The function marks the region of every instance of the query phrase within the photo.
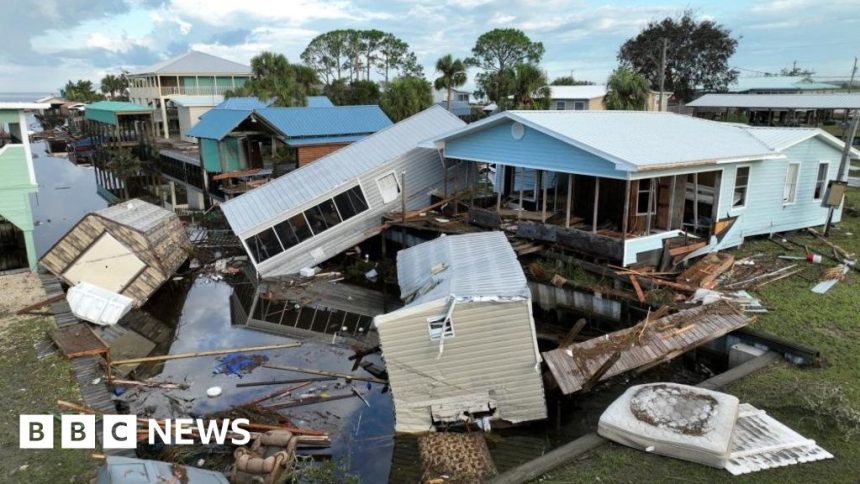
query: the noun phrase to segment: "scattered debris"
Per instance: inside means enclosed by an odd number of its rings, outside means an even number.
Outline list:
[[[678,278],[678,282],[684,282],[699,287],[711,289],[715,286],[717,278],[732,267],[736,261],[733,255],[718,252],[709,254],[705,256],[681,273]]]
[[[420,436],[418,440],[419,452],[422,470],[423,482],[444,482],[449,480],[453,482],[485,482],[496,475],[497,471],[491,456],[483,433],[459,433],[439,432]]]
[[[849,270],[849,266],[847,264],[843,264],[824,271],[823,276],[824,279],[812,288],[812,292],[819,294],[824,294],[830,290],[837,282],[844,279]]]
[[[218,364],[212,374],[219,374],[234,375],[240,378],[269,361],[268,356],[256,354],[250,355],[239,353],[229,353],[217,359]]]

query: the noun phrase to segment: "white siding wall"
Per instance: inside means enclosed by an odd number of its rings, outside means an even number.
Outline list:
[[[438,359],[439,342],[430,340],[426,318],[445,314],[449,306],[445,299],[415,307],[406,308],[376,319],[395,405],[396,431],[418,432],[431,430],[430,406],[434,401],[454,397],[464,398],[488,393],[497,401],[499,418],[512,423],[547,418],[541,374],[536,367],[537,359],[529,301],[487,302],[457,302],[452,316],[454,337],[445,339],[443,355]]]

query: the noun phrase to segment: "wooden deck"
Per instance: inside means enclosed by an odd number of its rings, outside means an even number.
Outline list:
[[[601,381],[635,369],[646,369],[676,357],[703,344],[749,324],[755,319],[745,316],[727,302],[722,301],[708,305],[692,308],[652,321],[621,330],[568,347],[544,352],[543,357],[563,394],[568,395],[581,391],[590,382],[601,367],[611,359],[617,359],[596,381]]]

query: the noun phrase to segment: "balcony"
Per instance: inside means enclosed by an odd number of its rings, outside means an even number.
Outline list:
[[[227,91],[236,89],[232,86],[162,86],[160,89],[156,87],[129,87],[130,97],[134,99],[141,98],[147,98],[152,99],[160,96],[167,97],[174,95],[205,96],[220,95],[224,95]]]

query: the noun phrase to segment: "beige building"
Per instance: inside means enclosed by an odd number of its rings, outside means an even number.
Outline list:
[[[551,100],[549,108],[552,110],[604,110],[603,100],[608,91],[607,85],[580,85],[576,86],[550,86],[551,92]],[[662,102],[663,108],[659,109],[660,103],[660,97],[659,92],[651,90],[649,94],[646,106],[646,111],[666,111],[671,92],[664,92]]]
[[[500,231],[442,237],[399,252],[397,258],[398,280],[405,306],[398,310],[375,318],[393,395],[396,415],[396,432],[421,432],[434,430],[436,425],[467,421],[503,420],[514,423],[546,418],[546,410],[530,293],[522,269],[510,244]]]
[[[208,102],[213,106],[222,100],[225,92],[241,87],[251,76],[251,67],[198,51],[192,51],[179,56],[159,63],[129,74],[129,95],[131,102],[155,108],[155,120],[165,139],[172,134],[180,134],[180,120],[178,110],[169,102],[175,98],[182,98],[186,104],[191,104],[190,97],[197,98],[197,105]]]

